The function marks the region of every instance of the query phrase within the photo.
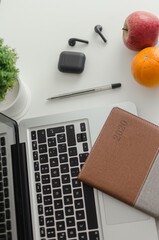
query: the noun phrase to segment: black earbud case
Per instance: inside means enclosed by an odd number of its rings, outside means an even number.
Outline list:
[[[79,52],[67,51],[62,51],[59,57],[58,67],[59,71],[69,73],[82,73],[84,69],[86,57],[84,53]]]

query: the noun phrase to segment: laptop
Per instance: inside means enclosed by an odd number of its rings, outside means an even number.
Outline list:
[[[67,113],[63,113],[23,120],[19,123],[3,114],[0,114],[0,221],[0,240],[62,240],[115,240],[119,239],[126,240],[142,239],[147,240],[158,240],[155,219],[109,196],[78,181],[77,176],[85,161],[107,117],[114,106],[120,107],[137,115],[136,106],[130,102],[125,102],[116,104],[71,112]]]

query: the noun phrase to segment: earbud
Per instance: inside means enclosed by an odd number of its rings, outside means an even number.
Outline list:
[[[76,42],[80,42],[88,44],[89,42],[86,40],[79,39],[75,38],[71,38],[68,40],[68,44],[71,46],[75,46]]]
[[[107,42],[106,38],[104,37],[102,33],[101,33],[103,28],[102,27],[101,25],[96,25],[94,28],[95,32],[98,33],[105,43]]]

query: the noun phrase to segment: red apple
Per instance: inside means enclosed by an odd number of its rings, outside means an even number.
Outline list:
[[[131,13],[125,20],[123,28],[122,27],[123,33],[123,40],[126,47],[132,50],[138,51],[144,48],[156,45],[158,41],[159,29],[159,18],[153,14],[148,12],[142,11],[138,11]]]

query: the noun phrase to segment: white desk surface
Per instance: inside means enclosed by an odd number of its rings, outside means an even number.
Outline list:
[[[136,53],[126,48],[123,43],[122,38],[122,29],[125,18],[132,12],[138,10],[142,10],[151,12],[159,16],[159,2],[156,0],[135,0],[131,1],[125,0],[112,0],[110,1],[102,0],[13,0],[1,0],[0,9],[0,37],[4,39],[6,44],[16,49],[19,57],[18,62],[18,67],[20,71],[20,78],[27,83],[31,91],[32,99],[29,109],[23,118],[37,116],[83,108],[125,101],[132,101],[136,104],[138,111],[138,115],[156,124],[159,124],[159,88],[151,89],[142,86],[134,81],[130,71],[130,64],[133,57]],[[83,52],[86,56],[86,61],[84,73],[78,75],[74,74],[66,74],[59,72],[57,66],[60,53],[65,50]],[[62,99],[54,101],[46,101],[47,98],[56,94],[88,88],[116,82],[122,82],[122,88],[66,99]],[[77,43],[75,47],[68,46],[68,38],[75,37],[85,39],[89,41],[88,45]],[[94,26],[98,24],[103,25],[103,33],[107,39],[107,45],[103,42],[99,35],[94,32]]]
[[[130,71],[130,64],[132,59],[136,52],[127,49],[124,45],[122,39],[122,29],[125,18],[132,12],[138,10],[149,11],[159,16],[159,2],[155,0],[135,0],[131,1],[123,0],[118,1],[116,0],[107,1],[103,0],[36,0],[1,0],[0,9],[0,37],[4,39],[6,44],[16,49],[19,57],[18,62],[18,67],[20,71],[20,78],[27,83],[31,91],[32,99],[31,104],[28,111],[24,117],[29,117],[43,115],[88,107],[100,104],[106,104],[124,101],[133,101],[136,105],[140,116],[159,125],[159,87],[154,89],[149,89],[140,85],[134,81]],[[67,74],[59,72],[57,66],[60,53],[65,50],[83,52],[86,56],[85,71],[81,74]],[[56,94],[88,88],[116,82],[122,82],[122,88],[66,99],[62,99],[54,101],[46,101],[47,98]],[[76,37],[88,40],[90,44],[77,43],[75,47],[70,47],[67,40],[72,37]],[[103,26],[103,33],[107,39],[107,45],[103,42],[99,35],[94,32],[94,26],[98,24]]]

